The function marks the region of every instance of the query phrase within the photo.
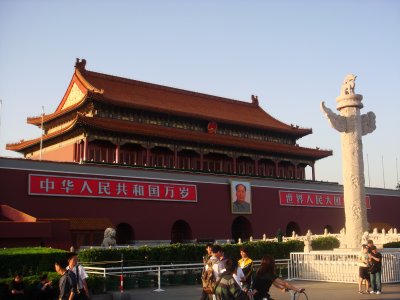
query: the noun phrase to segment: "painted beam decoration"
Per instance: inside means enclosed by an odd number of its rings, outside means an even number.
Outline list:
[[[308,192],[298,191],[287,191],[279,190],[279,200],[281,206],[288,206],[311,207],[316,207],[339,208],[344,208],[344,198],[343,194],[323,193]],[[371,210],[370,198],[369,196],[366,196],[366,208]]]
[[[197,190],[196,185],[169,183],[163,182],[154,182],[134,181],[100,178],[73,177],[69,176],[59,176],[40,174],[29,174],[29,180],[28,195],[35,195],[73,197],[106,198],[117,199],[148,200],[186,202],[197,202]]]

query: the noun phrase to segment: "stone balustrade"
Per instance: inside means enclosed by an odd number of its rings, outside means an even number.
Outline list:
[[[372,233],[364,234],[363,238],[365,239],[365,245],[367,240],[373,240],[374,244],[380,247],[387,243],[396,242],[400,242],[400,235],[397,230],[397,228],[392,228],[386,232],[383,228],[380,233],[375,227]],[[318,238],[327,237],[334,237],[341,241],[343,240],[344,236],[344,229],[342,229],[340,233],[329,233],[326,229],[323,234],[312,234],[310,230],[308,230],[306,235],[300,236],[293,231],[292,236],[288,237],[282,237],[282,241],[289,241],[293,240],[306,241],[311,241]],[[278,237],[268,238],[264,233],[262,239],[255,239],[252,237],[248,238],[250,242],[257,241],[263,241],[278,242]],[[239,243],[243,243],[241,239],[239,239]],[[360,240],[360,246],[362,243]]]

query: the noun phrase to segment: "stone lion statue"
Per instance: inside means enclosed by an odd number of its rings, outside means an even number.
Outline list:
[[[341,96],[347,95],[350,94],[354,94],[355,82],[356,76],[352,74],[350,74],[345,77],[341,90]]]
[[[104,237],[103,241],[101,245],[102,247],[106,247],[115,246],[116,244],[116,230],[113,228],[106,228],[104,232]]]

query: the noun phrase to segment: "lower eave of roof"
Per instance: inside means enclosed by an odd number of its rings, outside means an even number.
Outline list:
[[[79,125],[115,133],[119,133],[132,134],[144,136],[151,136],[161,138],[165,138],[178,141],[187,141],[229,147],[242,148],[259,151],[279,153],[304,157],[308,157],[315,160],[330,156],[333,152],[330,150],[326,150],[306,148],[298,146],[255,140],[229,136],[206,133],[166,127],[155,125],[141,124],[125,121],[113,119],[94,117],[88,117],[78,114],[75,121],[68,127],[43,137],[44,142],[65,134],[71,131]],[[31,149],[40,143],[40,138],[15,144],[8,144],[6,149],[21,152],[29,152],[28,149]]]

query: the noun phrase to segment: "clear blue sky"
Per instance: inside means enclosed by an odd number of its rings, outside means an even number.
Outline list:
[[[301,146],[333,149],[334,155],[316,163],[317,180],[342,182],[340,135],[330,127],[319,108],[320,101],[324,100],[331,109],[335,110],[341,84],[347,73],[357,74],[356,92],[364,96],[362,114],[373,110],[377,117],[377,130],[363,138],[367,186],[383,187],[383,168],[386,188],[394,188],[397,180],[396,157],[400,167],[400,1],[206,1],[36,1],[0,0],[0,97],[2,101],[0,137],[0,156],[13,156],[17,154],[5,150],[5,144],[38,137],[41,131],[36,127],[26,124],[26,117],[40,115],[42,104],[47,114],[53,112],[63,97],[73,73],[74,62],[77,57],[86,59],[89,70],[251,102],[251,94],[257,95],[264,110],[281,121],[313,129],[313,134],[298,141]],[[370,177],[366,157],[368,153]]]

